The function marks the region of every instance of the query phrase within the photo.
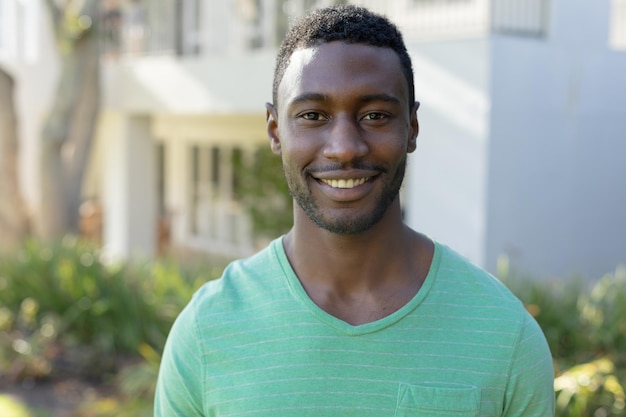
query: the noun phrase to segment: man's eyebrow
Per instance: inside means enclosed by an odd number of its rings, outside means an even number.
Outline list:
[[[320,93],[302,93],[292,99],[289,103],[289,105],[294,105],[305,102],[323,102],[331,100],[328,96]]]
[[[324,94],[318,93],[304,93],[295,97],[290,101],[290,105],[294,105],[305,102],[326,102],[331,100],[329,96]],[[359,101],[363,103],[376,102],[385,102],[395,104],[399,104],[402,102],[396,97],[391,95],[385,94],[369,94],[360,97]]]
[[[373,94],[369,95],[366,95],[361,97],[359,101],[360,101],[364,103],[375,102],[385,102],[395,104],[399,104],[402,102],[396,97],[391,95],[385,94]]]

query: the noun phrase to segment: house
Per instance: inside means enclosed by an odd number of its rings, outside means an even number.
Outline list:
[[[414,62],[421,128],[417,151],[411,155],[402,199],[408,224],[449,245],[494,273],[503,265],[537,277],[585,275],[594,279],[626,262],[626,162],[626,28],[626,0],[363,0],[351,1],[388,15],[402,30]],[[171,245],[240,256],[256,251],[251,222],[236,189],[238,182],[236,165],[250,163],[258,146],[267,146],[264,103],[271,100],[271,84],[276,47],[289,22],[309,9],[334,2],[318,0],[219,0],[108,1],[106,8],[119,18],[106,41],[103,59],[104,104],[90,173],[85,185],[85,196],[101,202],[104,219],[103,238],[108,251],[121,257],[154,254],[159,232],[167,232]]]

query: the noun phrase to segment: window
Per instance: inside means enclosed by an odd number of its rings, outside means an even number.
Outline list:
[[[413,0],[413,4],[416,5],[420,5],[426,3],[453,3],[466,2],[470,2],[473,0]]]
[[[189,151],[190,162],[188,176],[190,182],[189,219],[189,234],[202,245],[216,245],[224,247],[247,247],[251,240],[251,232],[249,219],[241,204],[241,193],[242,181],[240,169],[248,154],[240,147],[228,145],[201,144],[190,146]]]
[[[16,2],[12,0],[7,1],[3,0],[0,3],[0,58],[10,59],[15,57],[17,28],[16,25],[16,9],[15,11]]]
[[[41,28],[40,16],[41,6],[40,2],[36,0],[21,0],[22,11],[21,34],[23,42],[21,48],[23,52],[23,57],[25,61],[31,63],[37,61],[39,54],[39,36]]]
[[[191,204],[190,223],[190,231],[193,235],[197,235],[199,232],[199,218],[201,214],[199,210],[202,198],[200,178],[200,148],[194,145],[191,149],[191,199],[190,206]]]
[[[243,196],[242,186],[241,169],[243,168],[244,158],[243,154],[242,149],[235,147],[232,152],[231,157],[231,163],[233,168],[232,181],[232,189],[233,199],[240,202]]]
[[[547,31],[548,21],[549,0],[499,0],[492,2],[491,12],[492,30],[497,33],[544,37]]]
[[[211,183],[217,193],[220,187],[219,188],[220,178],[220,148],[214,145],[211,149],[211,165],[210,163],[211,171]]]
[[[159,216],[167,216],[167,208],[165,195],[166,189],[165,179],[166,177],[166,158],[165,145],[161,143],[156,145],[156,165],[157,187],[157,207]]]
[[[611,48],[626,51],[626,0],[612,0],[611,10],[610,33],[609,43]]]
[[[200,7],[198,0],[183,0],[175,3],[175,48],[177,55],[197,55],[200,51]]]
[[[38,58],[39,50],[39,37],[41,28],[40,21],[40,8],[41,6],[37,0],[0,0],[0,58],[10,59],[14,59],[18,58],[23,59],[27,62],[33,62]]]

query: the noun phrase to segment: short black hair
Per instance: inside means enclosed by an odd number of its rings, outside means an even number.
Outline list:
[[[276,107],[278,88],[293,53],[297,50],[335,41],[341,41],[349,43],[356,43],[392,49],[398,55],[409,89],[409,107],[411,108],[415,100],[414,89],[414,79],[411,59],[408,53],[401,34],[397,27],[384,16],[374,13],[363,7],[351,5],[343,5],[319,9],[306,16],[296,23],[287,33],[278,52],[274,74],[272,98]]]

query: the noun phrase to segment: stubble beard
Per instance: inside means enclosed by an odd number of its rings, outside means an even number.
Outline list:
[[[361,233],[370,229],[380,221],[397,197],[401,188],[405,174],[407,161],[405,155],[392,178],[384,178],[383,189],[373,210],[367,215],[354,216],[347,208],[345,214],[340,216],[334,216],[324,213],[313,198],[312,193],[305,178],[295,173],[290,173],[283,167],[290,194],[311,221],[321,228],[332,233],[343,235],[352,235]]]

